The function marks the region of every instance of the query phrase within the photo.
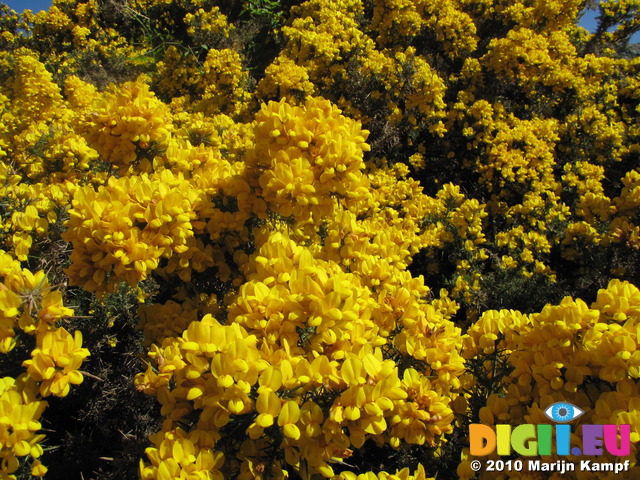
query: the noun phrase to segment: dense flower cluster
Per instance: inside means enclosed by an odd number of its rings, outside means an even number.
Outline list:
[[[456,469],[460,478],[474,478],[464,440],[468,423],[546,423],[544,407],[565,400],[585,410],[585,423],[631,423],[633,444],[640,440],[637,414],[640,368],[637,325],[640,309],[640,197],[640,61],[624,57],[625,42],[640,26],[636,0],[600,1],[599,29],[592,35],[575,25],[585,2],[481,0],[308,0],[299,2],[183,0],[100,2],[96,0],[55,0],[49,11],[18,15],[0,6],[0,351],[21,374],[0,379],[0,470],[3,478],[16,478],[19,467],[44,476],[41,424],[48,396],[65,397],[85,378],[81,366],[90,354],[82,341],[96,332],[78,330],[70,304],[90,315],[127,285],[140,302],[125,314],[141,331],[148,358],[135,377],[135,388],[157,399],[162,420],[136,470],[141,479],[285,478],[363,480],[423,480]],[[390,459],[373,473],[369,459],[380,452]],[[634,444],[629,476],[637,474]]]
[[[97,151],[103,160],[111,163],[125,173],[129,165],[141,157],[141,152],[151,148],[159,150],[166,148],[170,134],[169,110],[165,104],[157,100],[146,84],[139,82],[128,82],[111,91],[106,92],[96,99],[95,103],[89,106],[86,115],[81,121],[79,128],[91,147]],[[150,167],[142,168],[149,171]]]
[[[358,123],[341,115],[340,110],[327,101],[311,99],[307,102],[304,108],[292,107],[283,101],[278,103],[272,102],[256,116],[256,144],[253,157],[249,159],[250,166],[262,171],[258,180],[262,195],[269,210],[284,217],[292,216],[298,222],[305,221],[316,224],[332,215],[336,201],[347,208],[367,193],[363,186],[364,177],[360,171],[364,169],[363,152],[370,149],[365,142],[368,132],[361,129]]]
[[[81,285],[88,290],[102,293],[115,290],[121,281],[125,281],[134,286],[159,266],[160,259],[188,253],[189,243],[193,238],[193,227],[191,223],[195,204],[198,200],[197,195],[180,176],[176,177],[166,169],[157,181],[144,174],[139,177],[110,178],[106,186],[100,187],[97,192],[91,187],[84,187],[75,193],[65,238],[75,245],[72,254],[72,265],[67,272],[72,284]],[[183,260],[177,261],[183,269],[189,266],[189,257],[183,255]]]
[[[0,470],[5,478],[16,478],[12,475],[19,467],[19,457],[32,456],[35,460],[31,472],[33,476],[42,477],[48,470],[38,461],[44,451],[39,443],[45,436],[37,433],[41,428],[40,418],[46,406],[46,402],[36,399],[32,391],[33,386],[23,377],[17,380],[10,377],[5,377],[0,380],[0,410],[3,422],[0,426],[0,437],[2,441],[2,447],[0,453],[2,460],[2,466]]]
[[[7,376],[0,379],[0,459],[0,473],[7,478],[16,478],[11,475],[20,467],[18,457],[30,456],[35,460],[32,465],[32,476],[42,476],[48,470],[38,460],[44,451],[40,443],[45,436],[37,432],[41,429],[40,418],[47,404],[40,398],[51,396],[64,397],[70,392],[70,384],[80,384],[84,379],[79,369],[84,359],[89,355],[89,351],[82,347],[82,332],[76,331],[73,337],[62,327],[56,326],[59,320],[73,315],[73,310],[64,306],[61,292],[51,287],[43,270],[33,273],[29,270],[21,268],[20,262],[7,253],[0,251],[0,349],[1,355],[9,355],[16,346],[18,333],[36,336],[37,347],[31,351],[31,358],[23,362],[26,371],[15,378]]]
[[[362,174],[365,133],[326,100],[310,100],[301,108],[283,102],[267,104],[256,116],[254,126],[255,146],[248,156],[247,180],[265,202],[253,215],[263,216],[263,207],[274,220],[252,233],[256,248],[252,254],[234,255],[244,282],[227,308],[227,326],[208,314],[199,319],[203,306],[171,302],[157,308],[144,307],[144,327],[157,342],[148,353],[154,363],[136,379],[138,388],[159,398],[166,421],[148,455],[153,464],[140,467],[143,479],[160,471],[162,445],[170,438],[208,438],[205,450],[221,459],[220,471],[238,471],[247,478],[270,465],[274,472],[296,471],[303,475],[333,476],[332,461],[344,459],[370,439],[398,447],[401,443],[438,446],[453,427],[452,400],[458,396],[463,365],[458,349],[460,332],[449,319],[455,308],[438,301],[431,304],[420,300],[429,290],[405,271],[410,249],[417,250],[418,231],[403,240],[403,228],[416,221],[412,216],[394,223],[380,207],[387,202],[412,202],[403,195],[420,197],[408,182],[401,184],[406,193],[391,193],[394,172],[380,171],[375,182],[381,194],[372,198],[368,195],[369,180]],[[372,222],[382,229],[386,222],[393,226],[394,243],[367,236]],[[334,222],[337,215],[343,231],[330,237],[316,229],[319,222]],[[286,158],[308,161],[308,167],[286,175]],[[233,427],[244,438],[239,446],[225,443],[223,434]],[[301,244],[324,234],[326,248],[307,247]],[[281,447],[258,461],[253,452],[262,452],[269,445]],[[188,417],[197,421],[189,431],[176,430]],[[191,461],[170,467],[183,473],[194,468]],[[291,233],[281,230],[284,221],[291,223]],[[253,208],[251,204],[237,202],[238,209]],[[367,219],[356,220],[356,211]]]

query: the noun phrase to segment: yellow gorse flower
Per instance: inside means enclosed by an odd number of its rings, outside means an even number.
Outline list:
[[[32,358],[24,362],[28,373],[33,379],[40,383],[40,394],[45,397],[51,395],[62,397],[68,395],[70,388],[70,384],[80,384],[83,380],[83,376],[79,369],[84,359],[89,355],[89,351],[82,347],[82,335],[80,331],[74,332],[73,336],[61,327],[53,331],[46,332],[38,335],[37,340],[37,346],[31,353]]]
[[[0,380],[0,442],[2,446],[0,450],[0,456],[2,460],[2,473],[6,475],[14,473],[18,468],[19,462],[17,458],[29,455],[37,460],[44,451],[39,443],[45,436],[37,433],[41,429],[40,418],[46,406],[46,402],[37,400],[29,394],[29,390],[22,380],[17,381],[10,377],[5,377]],[[35,476],[41,476],[47,470],[36,460],[32,473]]]

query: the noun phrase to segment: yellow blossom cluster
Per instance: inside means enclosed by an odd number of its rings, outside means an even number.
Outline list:
[[[246,89],[248,80],[247,75],[242,66],[242,60],[239,54],[233,49],[212,49],[208,53],[203,65],[203,74],[201,80],[203,91],[201,100],[195,103],[195,109],[210,115],[221,113],[228,114],[232,116],[242,116],[249,105],[251,95]]]
[[[419,35],[429,35],[437,42],[438,47],[449,57],[458,57],[475,49],[477,45],[476,28],[471,17],[460,8],[457,2],[447,0],[431,2],[417,2],[390,0],[375,1],[372,24],[377,34],[376,40],[381,46],[392,47],[398,44],[410,43],[412,37]]]
[[[193,57],[184,55],[175,45],[170,45],[165,51],[162,59],[157,62],[156,89],[160,95],[171,98],[195,90],[201,90],[200,79],[198,72],[196,61]]]
[[[287,43],[271,66],[257,93],[271,99],[277,90],[270,74],[295,59],[299,89],[294,91],[289,79],[281,95],[299,100],[314,91],[336,101],[347,114],[361,120],[366,128],[386,122],[371,143],[376,152],[378,143],[387,147],[386,154],[395,158],[396,137],[408,139],[401,146],[417,155],[444,150],[447,160],[479,179],[481,185],[471,185],[473,198],[486,202],[488,214],[481,227],[495,256],[489,264],[493,270],[506,270],[526,278],[543,277],[555,282],[557,273],[551,263],[552,251],[559,248],[564,259],[580,263],[578,252],[620,242],[620,233],[637,227],[627,215],[617,215],[615,196],[587,184],[577,197],[562,192],[573,188],[560,173],[576,164],[584,168],[618,161],[629,153],[624,140],[632,131],[631,110],[626,110],[627,121],[622,119],[616,99],[634,90],[620,74],[627,61],[593,55],[581,56],[574,39],[581,33],[572,24],[579,10],[578,3],[542,2],[508,4],[470,1],[430,3],[407,1],[381,1],[374,4],[371,18],[364,10],[365,27],[356,28],[364,13],[359,2],[305,3],[291,10],[289,23],[282,30]],[[471,304],[479,299],[468,294],[472,276],[455,286],[458,279],[449,280],[455,297]],[[476,273],[488,268],[482,255],[471,262]],[[447,91],[448,103],[444,102],[444,82],[454,82]],[[456,272],[469,270],[456,258]],[[477,47],[479,34],[488,39],[482,48]],[[328,40],[324,29],[331,27],[333,41]],[[527,102],[518,104],[518,94]],[[431,165],[424,162],[425,175]],[[434,150],[433,139],[441,143]]]
[[[82,337],[81,332],[77,330],[73,336],[62,327],[39,336],[37,346],[31,353],[33,359],[23,362],[30,377],[40,384],[40,394],[44,397],[52,394],[59,397],[66,396],[70,390],[70,384],[80,384],[83,380],[83,376],[78,370],[85,358],[89,355],[89,351],[82,347]]]
[[[79,369],[84,359],[89,355],[89,351],[82,347],[82,334],[77,330],[73,336],[63,328],[57,326],[58,321],[73,315],[73,310],[64,306],[62,292],[51,287],[43,270],[33,273],[8,254],[0,250],[0,342],[0,352],[4,355],[10,355],[20,340],[18,336],[23,333],[35,336],[37,347],[31,351],[31,358],[21,363],[26,371],[15,378],[6,376],[0,380],[0,473],[7,478],[16,478],[12,474],[18,469],[20,462],[17,457],[29,456],[34,459],[32,466],[32,476],[43,476],[47,470],[38,460],[44,451],[40,443],[45,436],[37,432],[41,429],[40,417],[48,404],[40,398],[54,395],[61,398],[69,394],[71,384],[80,384],[84,379]]]
[[[293,103],[297,100],[301,100],[313,94],[315,89],[313,84],[309,79],[309,75],[306,69],[289,58],[284,58],[276,60],[265,69],[265,77],[261,79],[257,86],[257,94],[264,99],[286,99],[289,103]]]
[[[44,439],[44,435],[36,433],[41,429],[40,417],[47,405],[46,401],[37,400],[27,379],[23,376],[17,380],[10,377],[0,378],[0,410],[2,421],[0,425],[0,439],[2,446],[0,450],[0,457],[2,461],[0,471],[4,478],[15,479],[14,474],[20,465],[19,457],[30,456],[35,459],[31,471],[31,475],[42,478],[48,470],[39,460],[43,452],[40,442]]]
[[[92,187],[84,187],[75,193],[73,203],[64,238],[75,245],[71,256],[72,263],[67,272],[71,283],[101,294],[115,290],[122,281],[135,285],[158,267],[161,259],[170,260],[165,269],[172,271],[178,269],[188,275],[187,266],[201,270],[210,263],[204,250],[195,256],[190,244],[196,242],[192,224],[199,201],[198,192],[190,189],[188,183],[180,176],[174,176],[170,170],[165,170],[156,181],[145,174],[139,177],[110,178],[108,184],[95,191]]]
[[[352,472],[342,472],[336,477],[345,480],[431,480],[431,477],[427,477],[423,466],[420,464],[416,470],[412,474],[409,468],[404,468],[398,471],[394,474],[388,473],[383,471],[376,474],[372,472],[357,475]]]
[[[52,288],[49,283],[44,271],[39,271],[34,274],[30,270],[21,268],[20,263],[7,253],[0,251],[0,276],[2,280],[0,292],[3,302],[2,309],[2,320],[0,328],[0,352],[8,354],[15,346],[16,328],[30,334],[43,335],[55,328],[56,323],[59,319],[73,315],[73,311],[63,305],[63,300],[61,292]]]
[[[13,59],[7,59],[3,68],[13,68],[11,74],[0,87],[3,110],[2,117],[4,128],[0,142],[0,196],[3,205],[0,223],[0,244],[4,250],[13,254],[20,261],[27,260],[32,250],[36,250],[51,232],[60,227],[62,210],[69,202],[70,195],[80,183],[100,181],[101,174],[96,170],[100,161],[98,153],[88,145],[85,139],[72,125],[72,109],[89,104],[87,99],[96,90],[76,77],[69,77],[65,83],[64,89],[55,83],[52,76],[33,54],[23,48]],[[69,95],[68,101],[63,99],[63,94]]]
[[[96,98],[94,103],[89,106],[85,115],[80,121],[79,130],[85,137],[90,146],[98,152],[103,160],[112,164],[119,169],[120,173],[126,173],[130,165],[136,161],[144,161],[144,152],[150,149],[160,151],[166,148],[170,135],[170,112],[166,105],[158,100],[145,82],[126,82],[116,89],[112,88]],[[144,164],[138,167],[143,171],[150,171],[149,158]]]
[[[292,22],[282,29],[287,43],[273,63],[267,67],[265,77],[258,86],[257,94],[264,98],[271,98],[276,91],[275,79],[270,76],[286,68],[292,76],[283,83],[291,86],[280,92],[282,96],[304,98],[315,90],[338,104],[365,124],[381,116],[392,126],[400,124],[405,128],[416,131],[426,127],[430,133],[441,136],[444,132],[444,82],[412,45],[404,49],[377,49],[374,40],[366,33],[356,27],[364,9],[361,2],[344,1],[326,2],[314,2],[310,1],[292,9]],[[379,24],[379,6],[375,6],[372,27],[383,31],[384,27]],[[292,78],[300,78],[297,87],[292,83]],[[348,93],[355,94],[353,98],[345,97]],[[295,63],[295,70],[287,66]],[[398,27],[392,33],[398,36]],[[432,10],[439,11],[439,5]]]
[[[82,72],[82,76],[90,77],[100,83],[113,73],[107,71],[114,65],[113,61],[114,57],[122,64],[133,70],[138,70],[144,51],[131,44],[113,28],[102,28],[98,19],[100,8],[98,0],[75,1],[55,0],[50,9],[41,11],[35,14],[30,10],[26,10],[23,14],[24,25],[22,31],[27,34],[28,40],[20,42],[40,55],[40,60],[48,64],[54,73],[61,76]]]
[[[158,446],[146,448],[152,465],[148,466],[141,462],[140,469],[140,476],[142,480],[181,478],[193,478],[213,480],[222,480],[224,476],[219,469],[224,458],[222,454],[211,450],[213,443],[211,438],[196,431],[188,435],[179,427],[170,432],[165,432],[162,437],[154,435],[154,441]]]
[[[197,414],[197,422],[189,433],[197,438],[208,438],[208,448],[218,445],[229,468],[248,473],[257,467],[246,460],[253,450],[261,451],[260,445],[279,439],[279,451],[270,459],[264,452],[262,464],[309,474],[319,473],[326,477],[333,475],[331,459],[348,457],[351,447],[360,448],[368,437],[379,437],[397,445],[402,440],[410,443],[434,445],[435,439],[450,431],[453,414],[441,395],[448,382],[434,384],[413,368],[407,368],[401,378],[395,361],[383,358],[381,349],[372,347],[364,338],[347,353],[338,347],[347,343],[335,338],[340,322],[330,330],[322,325],[315,327],[313,318],[301,319],[288,327],[284,320],[281,327],[292,331],[287,336],[277,335],[277,325],[255,326],[248,330],[241,325],[252,325],[238,315],[234,323],[224,327],[208,314],[200,321],[193,321],[180,337],[167,338],[149,353],[156,365],[137,377],[138,388],[158,395],[166,419],[163,430],[167,436],[183,418]],[[222,435],[232,425],[242,426],[247,438],[237,451],[229,450],[222,441]],[[373,325],[359,327],[365,336],[370,336]],[[333,401],[325,413],[318,402]],[[152,464],[157,453],[149,453]],[[341,310],[333,306],[337,316]]]
[[[222,14],[219,7],[214,6],[209,10],[205,11],[203,8],[199,8],[195,13],[186,13],[185,20],[188,26],[187,31],[189,35],[193,37],[193,41],[197,43],[207,43],[217,36],[228,37],[233,26],[228,23],[226,15]]]
[[[264,216],[261,209],[266,208],[266,224],[252,234],[257,249],[250,255],[234,253],[243,283],[225,307],[229,323],[223,324],[202,308],[184,301],[143,307],[144,329],[156,343],[151,345],[149,368],[137,377],[137,388],[158,397],[166,421],[148,453],[151,464],[141,465],[142,478],[165,478],[160,469],[169,468],[175,477],[192,470],[196,453],[175,462],[161,453],[187,417],[197,422],[180,437],[209,438],[205,447],[224,460],[219,471],[238,471],[246,479],[270,465],[272,471],[333,476],[332,461],[345,458],[370,439],[397,447],[404,443],[438,447],[453,427],[452,400],[458,397],[463,363],[458,348],[461,331],[450,322],[456,303],[420,301],[429,288],[406,273],[410,251],[417,251],[421,242],[416,220],[422,210],[411,200],[428,201],[410,181],[393,185],[399,172],[380,170],[375,181],[377,195],[370,197],[362,162],[366,133],[328,101],[311,99],[300,107],[274,101],[260,109],[253,125],[256,146],[248,152],[246,173],[249,185],[265,203],[262,207],[238,200],[237,209]],[[276,183],[285,159],[307,159],[309,178],[300,169]],[[234,448],[224,442],[224,434],[232,427],[245,439]],[[391,215],[388,205],[405,204],[409,212],[406,219]],[[317,226],[321,221],[341,226],[341,231],[323,233]],[[325,247],[307,247],[299,243],[324,236]],[[277,441],[281,447],[270,457],[263,453],[266,445]],[[204,447],[193,440],[180,440],[193,453]],[[191,185],[207,186],[202,174]],[[85,253],[86,265],[98,265]],[[209,165],[223,160],[214,156]],[[290,223],[290,234],[281,227]],[[402,357],[407,366],[398,369]]]
[[[363,153],[370,148],[365,142],[368,134],[357,122],[342,116],[340,110],[326,100],[312,99],[307,101],[304,107],[291,106],[285,102],[271,102],[256,115],[256,147],[253,155],[248,161],[250,166],[261,172],[258,180],[262,196],[270,210],[284,217],[292,216],[298,221],[318,222],[331,215],[335,200],[347,207],[364,194]]]

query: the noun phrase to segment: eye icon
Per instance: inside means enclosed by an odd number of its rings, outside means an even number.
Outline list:
[[[549,406],[544,412],[547,417],[556,422],[563,423],[571,421],[581,416],[584,412],[583,410],[569,403],[565,402],[558,402]]]

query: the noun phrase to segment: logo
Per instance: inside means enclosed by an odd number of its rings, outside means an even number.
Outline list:
[[[560,423],[568,422],[573,420],[577,418],[582,415],[584,411],[577,407],[571,404],[563,402],[558,402],[548,407],[545,411],[545,415],[553,421]]]
[[[544,414],[557,425],[549,424],[522,424],[514,428],[507,424],[499,424],[492,427],[482,424],[473,424],[469,425],[470,452],[471,456],[486,456],[497,450],[499,456],[510,456],[513,451],[522,456],[549,456],[555,453],[559,456],[602,455],[605,451],[614,456],[626,456],[630,454],[630,425],[600,424],[582,424],[582,446],[570,447],[572,429],[569,423],[584,414],[583,410],[576,406],[566,402],[556,402],[545,409]]]

